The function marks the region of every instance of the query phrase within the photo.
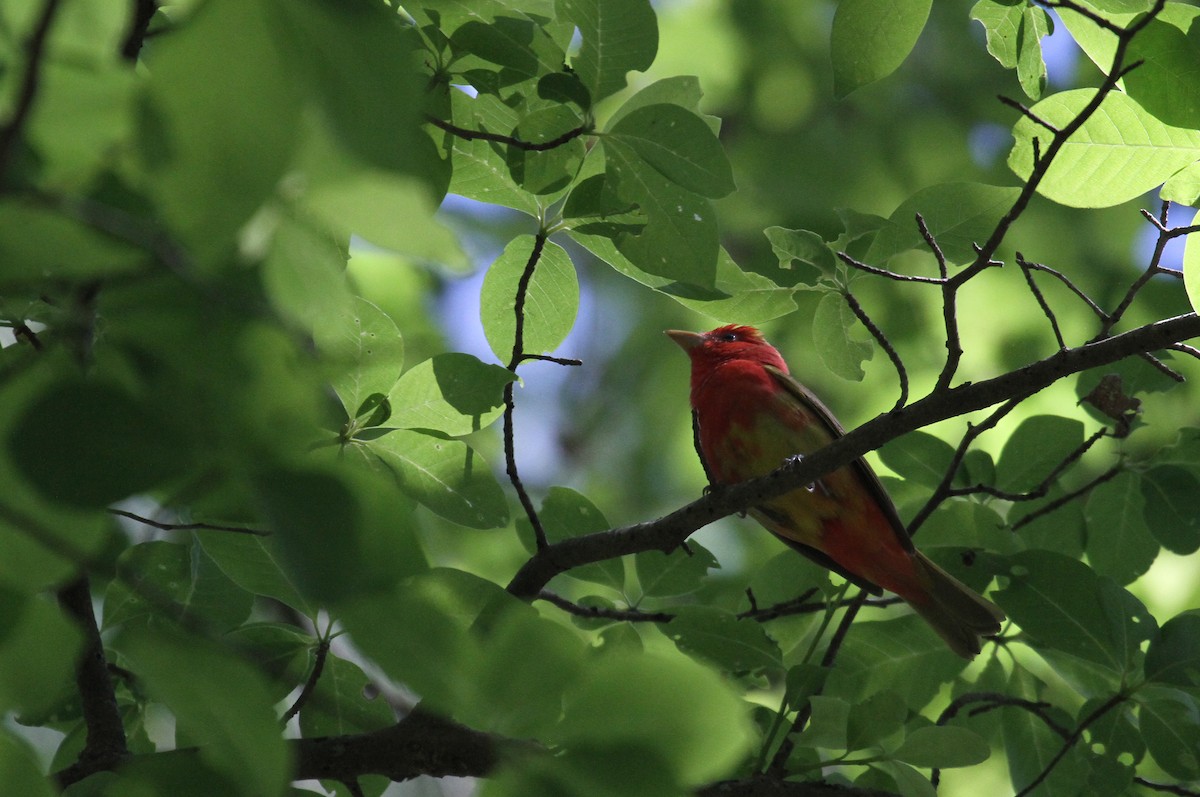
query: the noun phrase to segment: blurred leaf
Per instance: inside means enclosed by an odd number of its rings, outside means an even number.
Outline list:
[[[975,732],[963,727],[953,726],[931,726],[918,729],[907,735],[900,747],[891,753],[892,757],[915,766],[948,768],[972,766],[988,759],[991,752],[986,741]]]
[[[856,330],[860,322],[839,292],[829,291],[822,295],[812,320],[813,340],[821,360],[830,371],[844,379],[852,381],[861,381],[865,373],[862,368],[862,362],[872,358],[875,349],[872,343],[855,340],[852,336],[852,330]]]
[[[917,248],[928,248],[915,219],[919,212],[928,230],[949,262],[955,264],[969,263],[975,259],[975,245],[986,241],[1003,215],[1009,211],[1019,194],[1020,189],[964,182],[951,182],[922,189],[904,201],[891,215],[887,224],[879,230],[866,254],[866,262],[882,265],[895,255]]]
[[[288,782],[289,769],[288,752],[278,726],[270,691],[258,672],[244,662],[208,641],[159,630],[153,633],[144,628],[129,627],[120,635],[117,645],[152,695],[167,705],[175,716],[179,731],[200,745],[200,758],[243,784],[248,792],[265,795],[280,793]]]
[[[317,644],[316,639],[295,626],[287,623],[259,622],[248,622],[230,631],[227,637],[241,656],[251,663],[269,680],[273,699],[280,702],[295,689],[297,681],[305,676],[313,658],[312,653]]]
[[[684,652],[714,664],[724,671],[734,673],[746,673],[767,670],[781,670],[783,665],[779,646],[764,632],[762,624],[749,619],[740,619],[730,612],[708,606],[685,606],[679,608],[674,619],[662,627],[663,632]]]
[[[1184,282],[1188,298],[1194,311],[1200,312],[1200,243],[1196,243],[1200,240],[1197,236],[1189,236],[1185,245],[1183,261]]]
[[[1123,471],[1113,478],[1095,487],[1088,496],[1085,511],[1088,532],[1086,549],[1089,561],[1098,573],[1110,576],[1121,584],[1131,583],[1149,569],[1159,551],[1159,546],[1147,525],[1141,475],[1130,471]]]
[[[1109,207],[1139,196],[1159,186],[1174,173],[1200,159],[1200,131],[1169,126],[1154,118],[1127,94],[1115,92],[1108,95],[1100,107],[1068,141],[1055,158],[1038,188],[1039,193],[1056,202],[1073,207]],[[1047,130],[1023,115],[1012,128],[1016,143],[1008,158],[1009,167],[1022,179],[1026,179],[1032,170],[1033,139],[1039,138],[1043,153],[1050,139]],[[1095,89],[1075,89],[1050,96],[1032,107],[1032,112],[1048,123],[1062,128],[1092,99]]]
[[[516,378],[513,373],[497,365],[483,363],[472,355],[448,351],[413,367],[402,376],[390,393],[389,399],[394,409],[395,421],[401,428],[430,429],[452,436],[461,436],[489,425],[501,416],[504,386]]]
[[[1174,616],[1160,628],[1158,634],[1150,640],[1144,667],[1147,679],[1186,688],[1200,687],[1200,613],[1193,612]]]
[[[1057,467],[1083,443],[1083,424],[1078,420],[1052,415],[1029,416],[1017,427],[1006,441],[996,466],[996,487],[1011,492],[1021,492],[1034,489],[1046,479]]]
[[[797,740],[797,745],[804,747],[818,747],[834,749],[847,749],[847,728],[851,706],[846,700],[825,695],[813,695],[810,699],[811,717],[808,724]]]
[[[740,699],[716,673],[680,655],[669,658],[656,655],[616,652],[592,662],[587,678],[577,680],[566,696],[560,734],[566,749],[627,744],[657,753],[663,765],[684,783],[700,784],[729,773],[750,747],[754,738]],[[598,715],[607,718],[603,723],[593,721]]]
[[[579,287],[574,266],[565,250],[553,242],[546,241],[528,283],[523,308],[524,315],[522,352],[536,354],[552,352],[562,343],[574,324],[579,302]],[[513,355],[516,324],[515,310],[519,284],[528,266],[534,248],[534,237],[521,234],[511,240],[500,257],[489,267],[481,289],[481,321],[490,346],[500,361],[507,363]]]
[[[687,594],[699,589],[709,569],[719,569],[719,564],[711,552],[696,542],[689,541],[686,548],[680,547],[667,554],[656,550],[640,552],[633,556],[639,581],[645,596],[666,596]]]
[[[46,498],[76,507],[100,507],[161,484],[184,471],[190,441],[162,413],[159,407],[150,406],[116,385],[98,381],[69,380],[54,385],[26,409],[8,438],[9,451],[22,473]]]
[[[931,0],[842,0],[835,11],[831,37],[831,51],[834,73],[834,94],[841,99],[855,90],[890,74],[900,66],[913,48],[923,29],[931,6]]]
[[[41,765],[33,748],[24,740],[16,737],[6,729],[0,732],[0,772],[4,773],[5,788],[15,793],[30,797],[52,797],[56,792],[43,774]]]
[[[1173,202],[1187,206],[1196,206],[1200,200],[1200,160],[1177,172],[1166,181],[1160,191],[1160,196],[1164,201]]]
[[[336,316],[327,316],[314,326],[314,338],[323,355],[339,367],[339,372],[333,381],[333,386],[349,418],[356,418],[366,399],[373,394],[388,394],[399,377],[403,366],[404,342],[399,329],[393,320],[375,305],[360,297],[355,297],[351,312]]]
[[[147,258],[144,252],[63,209],[59,210],[25,198],[8,196],[0,199],[0,282],[7,283],[53,276],[61,278],[102,278],[132,271],[141,267]]]
[[[1149,753],[1157,764],[1171,776],[1185,780],[1196,780],[1200,775],[1200,703],[1189,693],[1175,689],[1157,688],[1151,694],[1139,697],[1139,720]]]
[[[572,59],[572,65],[589,90],[594,104],[625,87],[627,71],[646,71],[653,61],[658,47],[658,30],[656,14],[648,0],[561,0],[557,3],[558,13],[579,29],[582,39],[581,51]]]
[[[1153,619],[1137,599],[1107,578],[1098,576],[1084,564],[1061,554],[1034,550],[1012,555],[1008,586],[993,593],[993,598],[1030,639],[1035,647],[1059,650],[1101,666],[1114,678],[1122,678],[1136,667],[1142,641],[1152,637],[1155,631]]]
[[[353,445],[366,447],[389,467],[403,491],[435,512],[457,523],[474,528],[493,528],[505,525],[509,518],[507,504],[503,493],[486,463],[479,454],[460,441],[443,439],[414,431],[395,429],[367,443],[358,442]]]
[[[350,292],[345,276],[348,239],[335,237],[323,228],[285,211],[279,218],[262,269],[262,278],[268,295],[275,309],[301,328],[308,328],[316,321],[349,317],[361,310],[360,303]]]
[[[138,154],[152,179],[150,186],[159,211],[174,230],[202,260],[231,251],[236,233],[274,190],[296,148],[303,103],[285,47],[281,49],[279,20],[271,4],[216,0],[198,7],[187,22],[147,53],[151,77],[141,119]],[[224,86],[241,86],[236,102],[230,102]]]
[[[937,793],[925,775],[908,765],[897,761],[880,761],[872,764],[866,773],[855,780],[855,785],[865,788],[879,789],[889,793],[896,793],[911,797],[936,797]]]
[[[933,488],[938,486],[947,472],[954,457],[954,449],[946,442],[926,432],[918,430],[903,436],[886,444],[878,450],[881,461],[901,477],[919,482],[924,486]]]
[[[721,198],[735,189],[730,164],[718,139],[697,115],[675,104],[660,103],[641,107],[628,112],[607,130],[604,138],[606,149],[614,140],[624,144],[667,179],[687,190],[711,198]],[[624,148],[609,149],[609,156],[625,156]]]
[[[48,709],[59,704],[75,687],[75,663],[83,643],[81,631],[53,603],[37,597],[29,597],[0,587],[0,710],[32,718],[42,716]]]

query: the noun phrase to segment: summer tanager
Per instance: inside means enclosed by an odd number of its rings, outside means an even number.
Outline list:
[[[1000,609],[945,572],[914,547],[889,497],[867,463],[860,459],[825,476],[806,488],[796,489],[750,510],[751,515],[788,545],[877,595],[882,587],[902,597],[959,655],[969,658],[981,651],[980,637],[999,633],[1004,616]],[[831,413],[809,390],[790,377],[784,358],[753,327],[729,325],[704,333],[670,330],[666,333],[691,356],[691,403],[698,421],[700,450],[712,478],[720,484],[734,484],[772,472],[790,457],[814,452],[845,433]]]

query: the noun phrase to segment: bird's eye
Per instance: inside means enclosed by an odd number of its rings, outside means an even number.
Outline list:
[[[730,331],[723,333],[719,336],[719,340],[726,342],[733,342],[739,339],[735,332]]]

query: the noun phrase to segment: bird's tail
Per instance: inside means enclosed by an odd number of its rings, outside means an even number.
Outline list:
[[[955,653],[966,658],[972,658],[981,651],[981,637],[997,635],[1006,617],[999,607],[981,596],[938,566],[918,551],[914,552],[915,564],[925,573],[928,586],[922,595],[904,596],[913,608],[946,642]]]

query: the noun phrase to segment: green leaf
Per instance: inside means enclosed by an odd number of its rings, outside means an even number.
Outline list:
[[[874,789],[889,793],[903,794],[907,797],[936,797],[936,793],[927,776],[912,767],[897,761],[880,761],[870,765],[868,771],[854,781],[855,786]]]
[[[375,305],[360,297],[355,297],[351,312],[323,319],[314,326],[314,339],[322,354],[337,367],[338,372],[331,383],[349,418],[356,418],[365,401],[373,394],[388,394],[399,377],[403,366],[404,342],[399,329],[393,320]]]
[[[147,404],[116,385],[98,381],[71,380],[54,385],[26,408],[8,439],[9,450],[22,475],[47,498],[74,507],[100,508],[135,493],[146,491],[180,474],[188,461],[189,442],[163,414],[161,408]]]
[[[1048,15],[1041,7],[1031,5],[1024,8],[1021,27],[1017,68],[1018,79],[1026,95],[1035,100],[1040,99],[1046,87],[1047,71],[1041,46],[1041,38],[1049,34],[1051,25]]]
[[[866,260],[871,263],[884,264],[892,257],[908,250],[927,246],[916,222],[916,214],[920,214],[940,249],[950,263],[963,264],[975,260],[974,246],[986,241],[1000,219],[1009,211],[1021,191],[1017,188],[994,186],[976,183],[952,182],[925,188],[908,198],[891,214],[888,224],[881,228],[868,249]]]
[[[1112,678],[1121,678],[1135,668],[1142,642],[1155,634],[1154,621],[1137,599],[1107,578],[1098,576],[1083,563],[1061,554],[1034,550],[1012,555],[1007,587],[993,593],[993,598],[1028,637],[1034,647],[1062,651],[1101,667]]]
[[[790,230],[776,226],[766,228],[764,232],[782,269],[794,271],[795,277],[794,283],[815,286],[820,278],[830,276],[834,273],[836,264],[829,246],[817,233],[806,230]]]
[[[1163,770],[1174,777],[1184,780],[1194,780],[1200,776],[1200,706],[1195,697],[1185,691],[1163,688],[1158,688],[1148,695],[1139,698],[1139,721],[1149,753]]]
[[[148,53],[150,79],[140,131],[138,154],[152,179],[149,185],[160,212],[173,231],[203,260],[229,252],[239,229],[273,192],[296,150],[303,103],[294,78],[293,63],[280,46],[278,18],[271,4],[216,0],[198,7],[187,22]],[[224,87],[240,86],[237,103],[231,103]]]
[[[637,204],[647,217],[646,225],[636,234],[617,235],[616,242],[618,250],[641,270],[703,288],[711,288],[714,283],[719,242],[715,211],[708,200],[679,186],[645,163],[640,154],[620,138],[602,138],[607,178],[620,198]]]
[[[1200,99],[1194,89],[1196,78],[1200,71],[1200,40],[1183,29],[1163,20],[1154,19],[1131,40],[1126,57],[1132,61],[1142,60],[1143,64],[1123,77],[1124,91],[1147,112],[1164,124],[1193,130],[1200,127]]]
[[[666,768],[685,784],[702,784],[729,773],[748,750],[754,739],[741,698],[713,671],[680,655],[668,658],[653,654],[619,651],[596,660],[589,668],[588,677],[577,680],[566,696],[560,730],[562,742],[567,749],[614,745],[626,745],[654,752]]]
[[[1019,492],[1035,489],[1071,454],[1083,443],[1084,428],[1080,421],[1059,416],[1042,415],[1029,417],[1022,421],[1006,442],[996,466],[996,486],[1004,491]]]
[[[890,442],[878,450],[881,462],[903,478],[915,481],[926,487],[938,487],[947,472],[954,457],[954,450],[949,444],[929,433],[918,430]]]
[[[720,568],[717,560],[707,549],[695,542],[688,542],[687,547],[690,551],[680,547],[667,554],[660,551],[646,551],[635,554],[634,560],[640,584],[644,595],[655,596],[681,595],[693,592],[700,588],[708,570]]]
[[[978,734],[966,728],[946,725],[918,728],[907,736],[899,748],[891,753],[892,757],[915,766],[946,768],[972,766],[989,759],[990,749],[986,741]]]
[[[1145,503],[1140,474],[1124,470],[1114,478],[1095,487],[1089,495],[1085,508],[1085,519],[1087,523],[1087,553],[1089,561],[1097,572],[1111,577],[1121,584],[1130,584],[1149,569],[1159,551],[1159,544],[1151,534],[1144,515]]]
[[[54,706],[59,705],[75,686],[75,664],[83,643],[81,631],[52,602],[0,589],[0,710],[34,718],[43,715]]]
[[[553,194],[567,187],[577,175],[585,157],[585,143],[581,135],[548,150],[536,151],[510,146],[505,160],[515,183],[531,193],[542,195]],[[524,117],[512,133],[517,140],[537,144],[553,141],[583,125],[583,121],[578,112],[568,105],[555,105],[533,111]]]
[[[716,117],[701,114],[699,105],[703,95],[699,79],[694,76],[673,76],[658,80],[640,89],[626,100],[612,115],[608,121],[609,128],[616,125],[627,115],[638,109],[658,104],[666,103],[680,106],[700,116],[710,128],[714,135],[719,134],[720,120]]]
[[[1137,197],[1161,185],[1176,172],[1200,159],[1200,131],[1168,126],[1149,114],[1132,98],[1120,91],[1108,95],[1100,107],[1067,142],[1059,152],[1038,188],[1039,193],[1056,202],[1073,207],[1095,208],[1112,206]],[[1023,115],[1012,128],[1016,143],[1008,158],[1009,167],[1022,179],[1028,179],[1032,169],[1033,139],[1040,139],[1043,154],[1051,138],[1047,130]],[[1061,128],[1074,118],[1094,96],[1094,89],[1077,89],[1053,95],[1034,105],[1031,111],[1050,124]]]
[[[418,432],[398,429],[389,431],[368,443],[359,442],[352,445],[366,447],[389,467],[403,491],[438,514],[459,524],[474,528],[493,528],[505,525],[509,518],[507,504],[503,493],[483,458],[461,441],[443,439]]]
[[[281,793],[290,778],[289,755],[277,721],[270,692],[261,675],[248,664],[207,640],[159,631],[129,628],[119,636],[116,647],[126,656],[146,689],[174,712],[179,731],[199,744],[199,757],[241,784],[249,793],[272,795]]]
[[[933,0],[842,0],[835,11],[831,36],[831,52],[834,74],[834,94],[840,98],[895,71],[911,52],[925,25]]]
[[[856,340],[851,337],[851,331],[857,327],[859,321],[840,293],[829,291],[822,296],[812,319],[813,340],[822,362],[835,374],[846,380],[861,381],[865,373],[862,368],[862,362],[871,358],[875,352],[872,343]]]
[[[919,710],[929,703],[945,683],[953,679],[963,668],[964,662],[948,650],[945,643],[916,615],[907,615],[895,619],[877,622],[859,622],[847,637],[838,659],[838,667],[831,672],[826,687],[825,693],[855,702],[882,689],[889,689],[900,695],[910,709]]]
[[[538,513],[548,542],[553,543],[590,533],[606,530],[611,526],[601,511],[585,496],[570,488],[555,486],[548,490]],[[574,568],[567,572],[572,577],[622,590],[625,582],[624,566],[621,559],[610,559]],[[532,554],[536,549],[533,529],[528,519],[523,516],[517,519],[516,526],[518,534],[526,550]]]
[[[1080,794],[1086,794],[1088,767],[1077,745],[1062,756],[1063,738],[1049,728],[1042,718],[1032,712],[1014,708],[1003,710],[1001,714],[1003,747],[1008,751],[1019,750],[1021,755],[1007,755],[1008,772],[1014,789],[1023,789],[1049,769],[1044,785],[1032,794],[1046,796],[1050,795],[1071,797]],[[1039,700],[1043,697],[1037,687],[1041,685],[1024,668],[1015,668],[1009,680],[1007,693],[1019,699]],[[1072,718],[1060,709],[1053,707],[1045,712],[1062,727],[1072,727]],[[1058,762],[1051,768],[1051,762]]]
[[[649,0],[558,0],[557,13],[578,28],[582,38],[582,47],[571,63],[590,92],[592,105],[625,87],[627,71],[646,71],[653,62],[658,46],[657,18]]]
[[[413,367],[402,376],[388,396],[393,409],[393,422],[401,428],[429,429],[453,436],[461,436],[490,425],[502,414],[504,386],[517,378],[511,371],[496,365],[484,363],[469,354],[451,352],[438,355]]]
[[[239,534],[214,533],[199,535],[200,544],[204,551],[231,580],[252,594],[271,597],[311,618],[316,618],[316,607],[303,596],[293,574],[284,567],[276,542],[270,537]]]
[[[448,188],[449,192],[482,202],[496,204],[515,209],[537,218],[541,209],[538,199],[516,184],[509,169],[504,148],[499,144],[481,139],[467,139],[448,132],[439,134],[442,150],[450,154],[452,165],[452,177]],[[494,97],[484,94],[473,98],[456,89],[450,89],[450,98],[453,124],[459,128],[492,132],[514,130],[520,120],[514,111]]]
[[[1200,613],[1192,612],[1176,616],[1163,625],[1156,636],[1151,639],[1147,653],[1144,667],[1147,678],[1159,682],[1187,688],[1200,687]]]
[[[890,689],[883,689],[873,694],[866,699],[851,706],[846,725],[846,748],[848,752],[867,748],[878,744],[891,735],[901,729],[908,714],[906,703],[902,697]]]
[[[301,328],[309,327],[314,321],[349,316],[359,310],[345,278],[348,237],[339,239],[320,227],[291,213],[284,213],[280,219],[261,271],[263,283],[272,304],[277,311]]]
[[[845,700],[825,695],[815,695],[810,698],[811,717],[809,724],[797,740],[798,746],[838,749],[845,749],[847,745],[847,729],[851,705]]]
[[[572,328],[578,310],[579,288],[575,269],[566,251],[553,242],[546,241],[527,285],[523,309],[524,316],[522,353],[538,354],[551,352],[560,345]],[[516,319],[515,311],[519,284],[528,266],[535,244],[534,236],[520,235],[509,242],[504,251],[488,270],[481,289],[481,318],[485,334],[492,350],[502,362],[509,362],[514,354]]]
[[[383,695],[377,692],[371,697],[373,682],[357,664],[330,654],[326,658],[324,666],[315,688],[299,714],[301,732],[307,738],[362,733],[380,729],[396,723],[395,713]]]
[[[224,629],[235,628],[248,617],[252,606],[251,595],[237,587],[216,565],[198,544],[188,545],[163,541],[150,541],[127,548],[116,561],[118,578],[110,582],[105,598],[103,620],[106,629],[137,618],[157,614],[177,620],[207,622]]]
[[[710,606],[684,606],[677,610],[675,618],[663,627],[663,631],[683,652],[716,665],[724,671],[735,673],[747,673],[765,670],[779,671],[784,667],[778,644],[767,635],[762,624],[750,619],[740,619],[730,612]]]
[[[496,17],[489,22],[470,20],[458,27],[449,38],[455,51],[468,52],[492,64],[502,67],[513,82],[559,71],[563,68],[564,54],[543,27],[526,18],[506,15]]]
[[[11,790],[11,793],[25,795],[29,797],[52,797],[57,793],[42,771],[41,765],[35,752],[24,739],[20,739],[6,729],[0,732],[0,772],[4,773],[5,788]]]
[[[1016,0],[978,0],[970,12],[970,18],[980,22],[985,29],[987,50],[1001,65],[1008,69],[1015,69],[1017,65],[1021,30],[1024,17],[1024,4]]]
[[[1183,261],[1184,281],[1188,298],[1194,311],[1200,312],[1200,242],[1200,237],[1194,236],[1189,236],[1185,244]]]
[[[735,190],[730,164],[718,139],[700,117],[678,105],[662,103],[640,107],[626,114],[608,129],[604,137],[606,142],[616,139],[626,145],[664,177],[685,189],[710,198],[720,198]]]
[[[52,276],[63,278],[103,278],[138,269],[144,265],[146,253],[76,218],[66,209],[58,210],[42,202],[18,197],[0,199],[0,279],[7,283],[41,279]]]
[[[1172,202],[1188,206],[1196,206],[1200,201],[1200,160],[1177,172],[1166,181],[1160,191],[1160,197],[1165,201]]]

